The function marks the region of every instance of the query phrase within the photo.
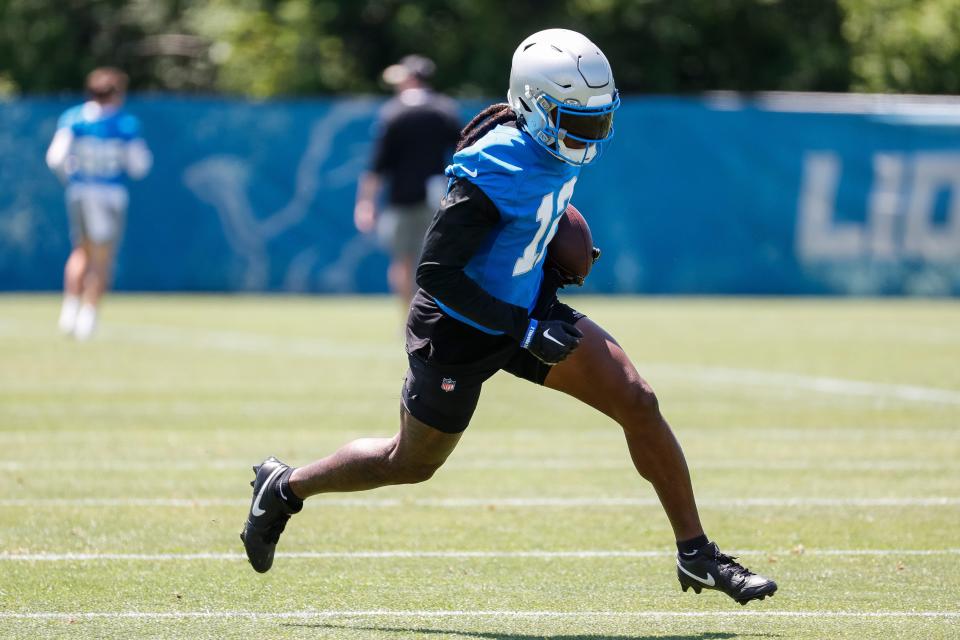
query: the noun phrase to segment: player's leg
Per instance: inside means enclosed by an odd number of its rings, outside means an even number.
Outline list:
[[[588,318],[581,318],[576,325],[584,334],[581,344],[566,360],[551,368],[544,382],[545,386],[564,392],[599,410],[619,423],[623,430],[634,466],[640,474],[652,484],[666,512],[678,541],[692,539],[703,534],[687,465],[681,448],[659,408],[659,404],[652,388],[638,373],[623,349],[609,334]]]
[[[81,297],[83,288],[83,280],[86,272],[88,261],[88,250],[85,242],[73,248],[65,265],[64,274],[64,290],[65,294],[79,298]]]
[[[412,355],[403,388],[399,431],[393,438],[364,438],[347,443],[331,455],[295,469],[272,457],[254,469],[253,500],[241,537],[251,564],[257,572],[265,572],[271,568],[276,545],[289,517],[301,510],[304,498],[321,493],[369,490],[380,486],[421,482],[430,478],[454,450],[476,407],[483,381],[497,369],[493,367],[488,373],[459,382],[449,377],[450,372],[430,365]]]
[[[409,305],[415,291],[414,276],[414,257],[409,254],[394,254],[391,259],[388,269],[388,282],[392,291],[399,297],[401,305],[405,312]]]
[[[432,220],[434,210],[424,203],[406,206],[391,206],[384,213],[382,217],[384,225],[383,232],[389,236],[387,240],[391,255],[391,262],[388,272],[388,278],[392,291],[397,294],[403,307],[404,317],[417,288],[415,282],[415,274],[425,234]]]
[[[90,243],[87,251],[88,255],[88,266],[84,277],[82,298],[84,303],[96,307],[108,288],[112,274],[115,251],[115,246],[111,241],[102,243]]]
[[[99,243],[89,242],[87,248],[87,266],[83,278],[81,304],[77,314],[74,330],[74,334],[77,339],[83,340],[92,336],[97,324],[98,306],[103,295],[108,287],[111,276],[115,251],[112,242]]]
[[[387,485],[417,483],[428,480],[445,461],[458,443],[462,433],[445,433],[425,424],[413,416],[401,405],[401,429],[393,438],[364,438],[349,442],[331,455],[294,470],[289,479],[290,489],[302,499],[319,493],[361,491]]]
[[[64,268],[64,293],[58,325],[62,333],[69,334],[73,332],[76,319],[81,303],[83,284],[88,262],[88,254],[85,242],[81,242],[72,249]]]
[[[603,329],[587,318],[582,318],[575,323],[584,335],[581,344],[568,359],[551,368],[544,381],[544,385],[564,392],[592,406],[617,421],[623,429],[632,460],[638,472],[652,484],[672,525],[678,545],[678,578],[684,591],[691,587],[698,593],[704,588],[720,590],[742,604],[774,594],[778,586],[774,581],[751,572],[730,556],[721,553],[716,544],[707,540],[701,525],[686,463],[680,446],[663,416],[652,388],[638,373],[621,346]]]
[[[105,293],[109,288],[112,279],[117,243],[122,232],[126,203],[126,193],[120,190],[89,193],[85,200],[82,211],[87,241],[87,266],[83,279],[81,305],[77,315],[74,331],[75,338],[82,340],[91,337],[96,327],[99,303]]]
[[[422,482],[430,478],[455,448],[462,433],[445,433],[423,423],[401,406],[401,430],[392,438],[364,438],[347,443],[331,455],[295,469],[272,457],[254,468],[256,476],[253,482],[253,502],[241,536],[249,561],[256,571],[263,573],[271,568],[277,542],[290,516],[300,511],[305,498],[319,493],[360,491],[388,485]]]
[[[253,500],[248,517],[241,535],[249,561],[256,571],[263,573],[271,568],[277,543],[290,517],[301,510],[305,498],[319,493],[360,491],[388,485],[422,482],[430,478],[455,448],[462,433],[444,433],[421,422],[402,407],[400,432],[392,438],[364,438],[347,443],[331,455],[295,469],[272,457],[254,467]]]
[[[80,308],[84,279],[88,263],[88,243],[83,223],[82,200],[72,193],[68,191],[66,203],[72,249],[64,267],[64,276],[63,299],[58,324],[60,331],[65,334],[72,334],[74,329],[77,314]]]

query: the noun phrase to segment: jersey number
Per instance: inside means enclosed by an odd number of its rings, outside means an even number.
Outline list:
[[[550,241],[556,232],[561,212],[565,210],[573,192],[578,177],[574,176],[560,188],[559,192],[546,194],[542,199],[536,214],[536,219],[539,223],[539,227],[531,242],[525,248],[522,255],[516,261],[512,275],[519,276],[531,271],[542,258]]]
[[[76,166],[76,170],[85,176],[101,178],[112,178],[123,172],[124,160],[125,143],[119,140],[107,139],[95,139],[88,136],[84,136],[74,141],[74,150]]]

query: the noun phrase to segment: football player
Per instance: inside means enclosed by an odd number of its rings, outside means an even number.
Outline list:
[[[701,525],[684,454],[660,410],[656,396],[615,339],[590,319],[557,299],[558,274],[543,271],[546,248],[572,195],[582,167],[597,162],[613,135],[612,118],[620,103],[611,68],[604,54],[582,34],[560,28],[535,33],[521,43],[513,58],[507,103],[490,106],[468,124],[449,168],[450,187],[428,231],[417,272],[418,291],[411,305],[407,326],[408,369],[403,387],[400,431],[392,438],[354,440],[329,456],[295,469],[271,457],[256,467],[251,508],[241,536],[253,568],[262,573],[271,567],[276,544],[289,517],[302,509],[303,499],[321,493],[364,490],[386,485],[428,480],[453,450],[476,408],[483,382],[500,370],[570,395],[606,414],[622,426],[635,468],[654,487],[674,531],[678,549],[677,574],[683,590],[718,589],[742,604],[773,594],[776,582],[749,571],[707,538]]]
[[[125,180],[129,178],[140,179],[148,173],[152,163],[152,156],[141,135],[139,120],[122,109],[128,80],[126,74],[116,68],[105,67],[92,70],[85,84],[90,100],[68,110],[60,117],[56,132],[46,155],[47,164],[66,184],[66,200],[73,248],[64,269],[64,296],[59,321],[59,330],[82,341],[90,338],[96,326],[99,301],[110,284],[116,247],[124,226],[128,197]]]

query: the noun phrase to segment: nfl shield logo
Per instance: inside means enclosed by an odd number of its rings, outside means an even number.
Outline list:
[[[441,382],[441,389],[445,392],[450,392],[454,390],[456,385],[456,380],[452,378],[443,378]]]

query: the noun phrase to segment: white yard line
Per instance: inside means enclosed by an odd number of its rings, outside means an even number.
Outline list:
[[[790,460],[774,461],[710,460],[698,461],[694,458],[688,458],[689,466],[695,470],[729,470],[800,471],[926,471],[931,472],[960,471],[960,465],[952,462],[939,462],[916,459],[867,460]],[[86,458],[82,460],[0,460],[0,471],[34,470],[135,472],[180,470],[189,471],[236,471],[250,466],[252,458],[189,460],[161,460],[109,459],[99,460]],[[543,458],[464,459],[451,461],[443,467],[444,472],[505,469],[612,470],[632,470],[629,459],[625,457],[605,459]]]
[[[619,507],[630,506],[643,507],[661,505],[655,498],[585,496],[572,498],[528,497],[483,497],[387,499],[322,498],[316,502],[320,506],[372,508],[423,507],[452,509],[481,507],[560,508]],[[782,497],[732,499],[726,498],[700,498],[702,508],[791,507],[960,507],[960,497],[924,497],[850,498]],[[31,508],[52,507],[212,507],[249,505],[249,499],[228,498],[0,498],[0,507],[27,507]]]
[[[854,506],[882,507],[917,506],[960,506],[960,498],[950,497],[862,498],[773,497],[769,498],[719,499],[703,498],[699,501],[704,508],[717,507],[790,507],[813,506],[835,507]],[[519,498],[497,498],[490,500],[482,498],[452,498],[422,499],[413,501],[419,506],[451,508],[490,506],[501,507],[559,507],[563,508],[599,506],[603,507],[632,506],[659,506],[660,502],[654,498],[601,497],[559,498],[521,497]]]
[[[534,550],[526,551],[468,551],[462,550],[440,551],[385,550],[381,551],[335,551],[277,552],[277,558],[298,559],[540,559],[548,560],[626,558],[669,558],[675,555],[674,551],[658,550],[589,550],[555,551]],[[0,562],[94,562],[127,561],[247,561],[243,553],[215,552],[197,553],[0,553]],[[934,550],[928,549],[851,549],[755,550],[732,550],[733,555],[741,556],[789,556],[880,557],[951,556],[960,555],[960,548]]]
[[[556,618],[566,619],[589,618],[688,619],[710,618],[719,619],[732,617],[741,618],[786,618],[790,619],[809,618],[907,618],[950,619],[960,617],[960,611],[836,611],[826,610],[804,611],[778,611],[754,610],[715,612],[666,611],[534,611],[426,610],[317,610],[311,611],[272,612],[254,611],[189,611],[167,612],[126,611],[102,612],[0,612],[0,619],[24,619],[57,620],[86,619],[231,619],[240,618],[252,620],[353,618]]]
[[[960,406],[960,391],[916,385],[880,383],[822,376],[814,376],[789,372],[728,367],[663,364],[651,364],[645,370],[652,376],[672,377],[709,384],[774,388],[807,391],[835,395],[871,398],[877,400],[892,400]]]
[[[320,358],[341,358],[345,357],[384,360],[402,358],[403,348],[400,342],[382,343],[364,343],[323,340],[306,337],[292,337],[253,332],[116,322],[105,325],[98,339],[102,341],[178,348],[293,357]],[[0,324],[0,337],[23,337],[45,340],[56,339],[55,333],[23,323],[8,322]]]
[[[843,451],[869,451],[868,447],[877,446],[884,448],[891,441],[904,441],[909,444],[923,444],[923,454],[951,459],[951,451],[943,449],[960,445],[960,429],[943,427],[892,427],[880,424],[869,427],[788,427],[764,424],[753,426],[721,426],[683,425],[676,429],[683,440],[721,438],[743,445],[764,447],[799,441],[790,452],[801,456],[812,443],[839,443],[854,447]],[[103,454],[101,440],[108,439],[117,446],[124,445],[130,447],[130,458],[141,454],[148,441],[151,451],[169,455],[171,460],[178,459],[184,444],[194,444],[198,441],[235,445],[237,436],[251,432],[248,428],[235,429],[215,428],[201,431],[176,429],[168,430],[140,426],[135,421],[124,428],[48,428],[44,427],[4,428],[0,432],[3,453],[10,455],[12,446],[34,447],[29,454],[46,452],[52,443],[65,446],[71,454],[80,446],[90,448],[76,456]],[[530,459],[537,459],[539,453],[557,453],[558,437],[567,450],[578,452],[593,451],[592,455],[613,451],[626,457],[622,434],[602,417],[598,422],[586,424],[554,424],[540,428],[520,428],[490,432],[485,425],[477,425],[471,450],[461,448],[451,463],[466,461],[472,454],[488,458],[494,452],[501,451],[508,456],[515,456],[517,451],[530,451]],[[286,440],[337,446],[356,432],[337,430],[336,425],[331,425],[331,430],[318,435],[317,426],[296,426],[284,431]],[[263,459],[251,456],[243,460],[243,465],[248,466]],[[731,459],[720,464],[735,463]],[[151,416],[164,415],[154,411]]]

